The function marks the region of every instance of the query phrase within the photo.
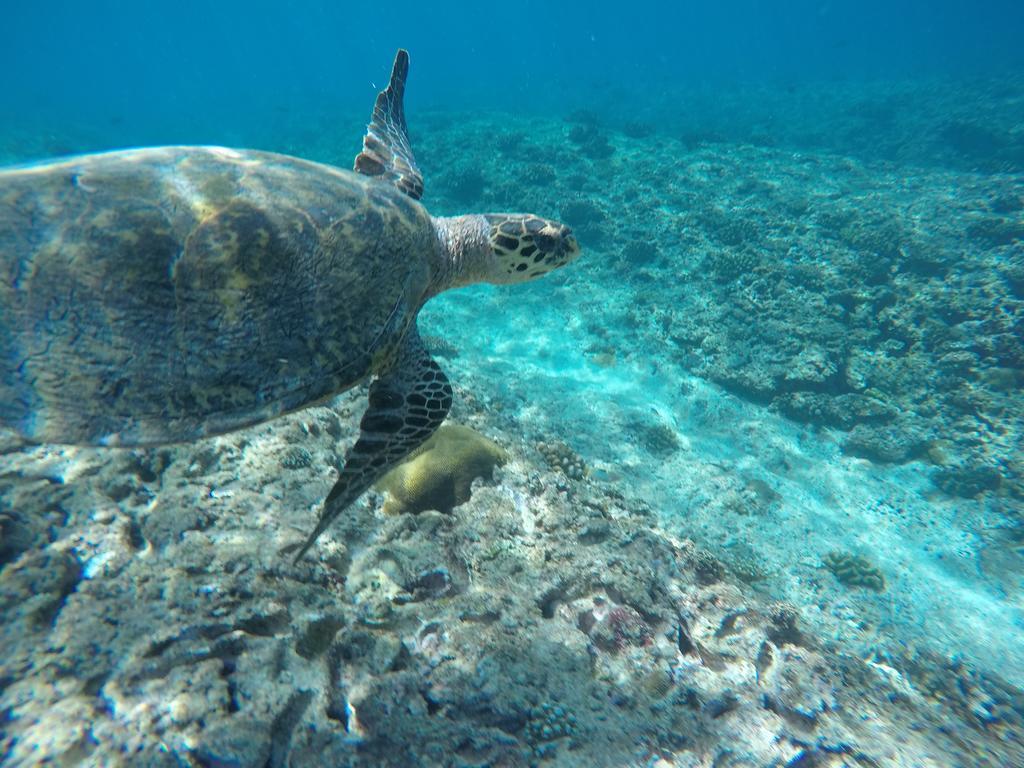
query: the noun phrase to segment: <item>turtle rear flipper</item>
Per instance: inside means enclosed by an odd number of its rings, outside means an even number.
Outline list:
[[[363,143],[363,149],[355,159],[354,170],[368,176],[377,176],[392,183],[415,200],[420,199],[423,193],[423,180],[409,143],[403,103],[405,84],[409,66],[408,52],[401,48],[396,55],[388,87],[378,94]]]
[[[424,347],[414,324],[406,334],[396,360],[390,371],[375,380],[369,390],[369,406],[361,421],[359,438],[349,451],[339,477],[326,499],[316,526],[295,557],[296,562],[301,559],[331,522],[387,471],[430,437],[446,417],[452,402],[452,390],[446,376]]]

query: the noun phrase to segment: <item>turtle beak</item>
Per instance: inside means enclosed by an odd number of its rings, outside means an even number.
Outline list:
[[[581,254],[581,249],[577,240],[570,228],[565,227],[566,231],[563,236],[565,249],[567,255],[565,263],[570,263],[578,258]]]
[[[557,268],[570,263],[577,259],[581,253],[581,249],[577,240],[570,227],[566,225],[552,222],[549,228],[555,232],[542,233],[538,238],[546,236],[546,241],[540,246],[555,256],[553,267]]]

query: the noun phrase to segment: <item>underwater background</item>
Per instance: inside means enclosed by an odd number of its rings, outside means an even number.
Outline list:
[[[157,144],[210,144],[277,151],[349,169],[397,48],[411,51],[406,115],[431,214],[528,210],[572,225],[585,252],[577,262],[530,285],[469,287],[431,300],[419,328],[457,390],[450,421],[476,431],[450,433],[426,473],[457,486],[455,504],[383,487],[363,499],[298,567],[279,551],[308,531],[364,409],[365,391],[234,434],[186,445],[137,452],[20,445],[6,437],[0,457],[0,765],[115,765],[1024,766],[1024,5],[1013,2],[896,2],[464,3],[63,2],[7,4],[0,48],[0,164]]]

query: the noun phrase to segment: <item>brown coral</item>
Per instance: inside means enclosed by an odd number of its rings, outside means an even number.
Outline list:
[[[500,446],[470,428],[461,425],[447,424],[441,426],[434,435],[404,461],[384,476],[377,485],[377,489],[389,493],[384,508],[385,514],[417,513],[430,509],[447,512],[470,499],[472,481],[478,478],[490,478],[495,466],[504,465],[508,455]]]

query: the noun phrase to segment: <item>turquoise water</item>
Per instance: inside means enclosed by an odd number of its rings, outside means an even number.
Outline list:
[[[222,436],[138,450],[27,444],[6,430],[0,455],[0,592],[5,658],[0,659],[0,765],[1024,766],[1024,324],[1024,9],[1016,3],[734,2],[716,4],[418,4],[63,3],[7,9],[0,55],[0,162],[3,166],[128,147],[204,144],[278,152],[349,169],[398,47],[412,56],[405,112],[431,215],[527,210],[571,225],[584,252],[578,261],[526,285],[475,285],[432,298],[419,315],[420,335],[455,387],[449,422],[471,427],[500,446],[503,458],[458,480],[453,500],[408,488],[401,514],[386,514],[399,491],[365,493],[295,566],[290,557],[310,529],[356,435],[367,392],[360,386],[329,402]],[[0,206],[19,211],[11,182],[0,175]],[[4,294],[12,307],[21,281],[13,269]],[[453,452],[456,475],[474,462]],[[0,244],[25,243],[0,227]]]

